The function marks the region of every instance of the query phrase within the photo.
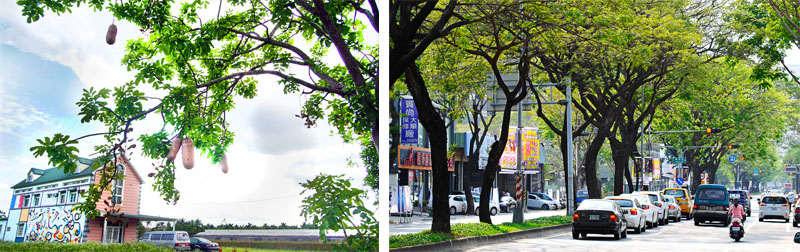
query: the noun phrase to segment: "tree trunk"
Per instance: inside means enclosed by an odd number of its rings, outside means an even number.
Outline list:
[[[587,148],[584,160],[586,184],[589,198],[596,199],[602,198],[601,185],[597,173],[597,158],[604,142],[610,129],[609,125],[602,128],[598,128],[598,133]]]
[[[623,142],[617,140],[616,137],[612,136],[613,137],[609,137],[610,146],[612,151],[612,158],[614,161],[615,170],[614,175],[614,195],[619,195],[624,193],[624,176],[628,169],[628,158],[630,155],[630,153],[625,153],[624,149]]]
[[[406,71],[406,80],[408,88],[414,99],[420,122],[428,134],[430,141],[432,166],[433,202],[433,217],[431,227],[432,233],[450,233],[449,196],[448,183],[447,150],[447,137],[445,123],[433,105],[423,79],[416,65],[411,65]]]
[[[464,183],[463,184],[463,189],[465,192],[467,203],[467,207],[466,214],[474,214],[474,199],[470,188],[471,176],[472,172],[478,168],[478,156],[474,153],[472,153],[473,147],[473,141],[470,144],[470,153],[468,169],[464,169],[463,179]]]

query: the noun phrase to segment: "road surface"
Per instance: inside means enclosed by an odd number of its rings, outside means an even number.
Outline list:
[[[703,224],[695,227],[693,221],[684,220],[655,228],[641,234],[629,233],[626,239],[614,240],[611,235],[591,235],[577,240],[573,239],[570,232],[543,238],[522,239],[510,242],[495,244],[473,248],[467,251],[582,251],[701,251],[705,252],[714,251],[796,251],[800,252],[800,245],[793,242],[794,233],[800,232],[800,228],[792,227],[791,220],[788,224],[781,220],[767,220],[758,223],[758,205],[753,201],[752,216],[745,221],[745,237],[739,242],[734,242],[728,235],[728,228],[718,224]]]

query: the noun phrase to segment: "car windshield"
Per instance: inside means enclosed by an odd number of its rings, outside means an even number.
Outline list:
[[[620,206],[621,207],[633,207],[633,202],[631,200],[625,199],[614,199]]]
[[[206,243],[210,243],[212,242],[204,238],[193,238],[195,239],[199,241],[199,242]]]
[[[613,202],[598,200],[584,200],[577,209],[578,210],[615,210],[615,208]]]
[[[786,204],[787,202],[786,198],[782,197],[765,197],[762,201],[763,203],[768,204]]]
[[[663,193],[666,195],[672,196],[675,197],[685,197],[685,191],[681,190],[667,190]]]
[[[725,200],[726,195],[724,189],[716,188],[703,188],[698,192],[698,196],[697,199],[700,200]]]

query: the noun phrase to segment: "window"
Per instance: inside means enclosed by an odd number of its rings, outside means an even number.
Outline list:
[[[23,237],[24,235],[25,223],[19,223],[17,228],[16,237]]]
[[[29,207],[30,205],[30,198],[31,196],[29,195],[27,195],[23,197],[23,207]]]
[[[124,179],[117,179],[114,183],[114,187],[112,193],[112,200],[114,204],[120,204],[122,203],[123,195],[124,183]],[[123,165],[117,165],[118,173],[120,174],[124,177],[125,173],[125,169]]]
[[[59,204],[63,204],[66,203],[66,198],[67,194],[66,191],[60,191],[59,194]]]
[[[75,203],[77,200],[77,190],[74,189],[69,191],[69,203]]]
[[[104,243],[121,243],[122,241],[122,225],[120,224],[116,225],[108,224],[106,227],[105,234],[105,238]]]
[[[40,202],[40,198],[41,196],[40,194],[37,194],[33,195],[33,206],[39,206]]]
[[[704,189],[700,189],[698,195],[697,199],[700,200],[726,200],[726,194],[724,189],[716,188],[702,188]]]
[[[30,182],[33,181],[33,174],[32,173],[28,175],[28,180],[26,181]]]
[[[188,233],[184,232],[179,232],[181,233],[176,233],[177,235],[177,241],[189,241],[189,237]]]
[[[166,233],[168,234],[162,234],[162,239],[160,240],[165,240],[169,241],[174,240],[174,234],[170,233]]]
[[[144,234],[144,236],[143,234],[141,238],[140,236],[140,241],[147,240],[148,240],[148,239],[150,235],[151,234]]]
[[[152,234],[150,238],[150,240],[161,240],[161,234]]]

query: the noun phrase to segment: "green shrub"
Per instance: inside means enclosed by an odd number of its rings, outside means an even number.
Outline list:
[[[451,226],[451,232],[455,235],[459,237],[470,236],[479,236],[492,235],[496,234],[503,233],[497,226],[491,224],[485,223],[459,223]]]
[[[159,248],[152,244],[146,243],[134,243],[112,244],[103,244],[92,242],[88,242],[76,244],[72,244],[52,242],[32,242],[16,243],[0,242],[0,251],[7,252],[16,251],[25,252],[55,251],[64,252],[110,252],[125,251],[148,252],[171,252],[171,248]]]
[[[390,235],[390,247],[392,248],[425,244],[434,243],[453,239],[453,236],[439,233],[414,233],[398,235]]]
[[[392,248],[433,243],[449,240],[455,237],[484,236],[510,232],[513,231],[566,224],[572,222],[572,216],[548,216],[527,220],[521,224],[511,223],[504,223],[499,225],[495,225],[484,223],[461,223],[451,225],[452,236],[438,233],[431,233],[429,229],[418,233],[398,235],[390,235],[390,247]]]

